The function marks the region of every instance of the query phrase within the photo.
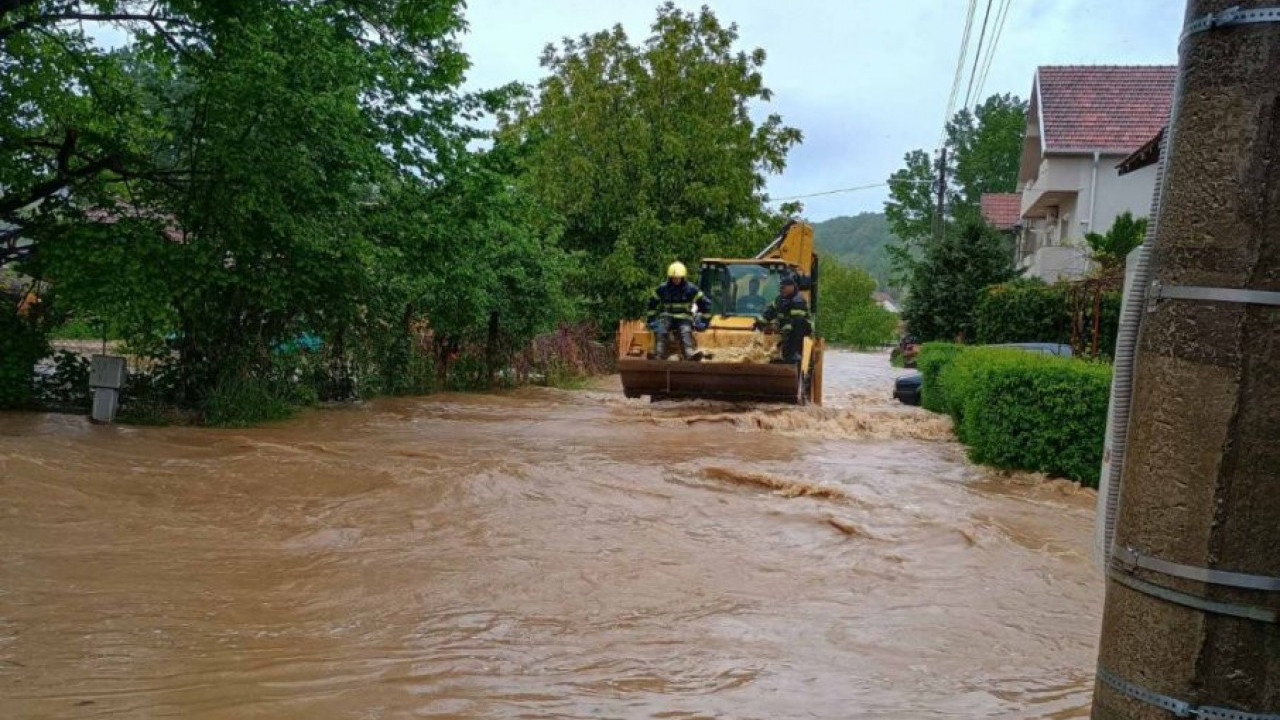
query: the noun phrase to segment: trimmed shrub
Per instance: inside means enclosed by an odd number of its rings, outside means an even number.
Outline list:
[[[999,348],[969,348],[959,352],[951,351],[949,362],[936,350],[932,359],[936,366],[932,389],[926,377],[923,397],[935,396],[934,404],[954,418],[957,435],[968,447],[971,460],[1001,468],[1037,471],[1068,478],[1096,488],[1101,461],[1112,369],[1107,364]]]
[[[1091,354],[1095,305],[1095,289],[1087,286],[1065,284],[1047,285],[1039,279],[1025,278],[986,287],[981,293],[975,312],[976,337],[979,343],[988,344],[1029,342],[1078,343],[1077,353]],[[1103,292],[1096,300],[1099,313],[1098,354],[1105,357],[1113,357],[1122,297],[1120,292]],[[1073,327],[1078,321],[1078,334],[1073,333]]]
[[[923,378],[922,391],[922,406],[931,411],[949,414],[946,389],[939,381],[941,373],[959,354],[966,350],[965,346],[942,342],[930,342],[922,345],[917,356],[916,365]]]
[[[1006,283],[989,286],[980,294],[975,314],[976,336],[979,343],[1049,342],[1070,343],[1072,320],[1064,288],[1057,286],[1050,286],[1036,278],[1023,278]]]

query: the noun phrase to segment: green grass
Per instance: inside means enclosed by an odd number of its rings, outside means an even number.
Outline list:
[[[216,385],[206,398],[203,407],[203,419],[205,424],[222,427],[244,427],[289,418],[296,412],[297,407],[276,393],[266,381],[252,377],[234,377],[225,379]]]

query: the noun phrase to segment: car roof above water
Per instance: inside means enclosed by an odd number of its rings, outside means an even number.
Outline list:
[[[1015,348],[1033,352],[1063,356],[1069,356],[1073,355],[1072,349],[1070,345],[1058,343],[1008,343],[991,345],[997,347]]]

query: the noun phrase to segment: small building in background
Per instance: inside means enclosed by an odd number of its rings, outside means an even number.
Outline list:
[[[1026,274],[1050,282],[1081,277],[1091,269],[1090,253],[1084,238],[1087,232],[1106,232],[1117,216],[1126,211],[1143,218],[1149,212],[1155,180],[1154,163],[1118,174],[1116,168],[1152,140],[1169,119],[1177,66],[1043,66],[1037,70],[1033,83],[1018,177],[1020,225],[1016,234],[1016,260]]]
[[[1017,231],[1021,223],[1021,195],[1017,193],[982,193],[980,200],[980,208],[983,219],[990,225],[1003,232],[1013,233]]]
[[[900,314],[901,310],[889,294],[881,291],[872,292],[872,298],[879,306],[888,311],[895,314]]]

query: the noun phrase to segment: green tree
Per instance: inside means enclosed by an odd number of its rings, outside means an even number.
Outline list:
[[[503,118],[499,142],[525,146],[528,178],[539,199],[563,218],[565,248],[583,253],[591,270],[576,289],[590,305],[591,312],[607,324],[636,314],[667,263],[677,258],[691,264],[704,255],[753,253],[780,223],[765,205],[765,176],[783,170],[788,150],[802,139],[774,113],[758,123],[751,117],[751,107],[772,97],[760,74],[765,60],[764,50],[736,51],[737,26],[722,24],[709,9],[687,14],[669,2],[660,7],[649,38],[637,45],[618,27],[547,47],[541,62],[549,74],[519,110]]]
[[[876,289],[876,281],[863,269],[845,265],[828,258],[822,261],[820,271],[819,316],[817,322],[820,333],[827,341],[835,344],[860,348],[878,347],[890,343],[894,337],[898,322],[897,316],[881,307],[871,296]]]
[[[1148,218],[1134,218],[1131,212],[1126,211],[1118,216],[1106,233],[1089,232],[1085,234],[1085,239],[1092,251],[1093,259],[1101,265],[1104,272],[1113,272],[1123,267],[1127,255],[1144,241],[1148,224]]]
[[[921,261],[912,269],[910,291],[904,303],[904,317],[911,331],[922,340],[973,340],[976,328],[975,312],[983,289],[991,285],[1008,281],[1016,276],[1007,237],[980,221],[970,221],[941,239],[926,246]]]
[[[944,145],[947,149],[948,189],[945,200],[947,215],[942,229],[948,234],[958,225],[980,218],[979,202],[983,193],[1015,191],[1025,126],[1026,102],[1014,95],[992,95],[972,110],[962,108],[946,124]],[[923,250],[939,232],[936,223],[936,196],[937,164],[926,151],[917,149],[904,155],[904,167],[894,172],[888,180],[890,198],[884,206],[893,235],[901,241],[888,249],[899,277],[904,280],[910,275]]]
[[[985,193],[1010,193],[1015,192],[1026,121],[1026,102],[1010,94],[991,96],[973,110],[961,109],[947,125],[948,144],[952,154],[951,175],[956,192],[953,202],[952,217],[966,219],[978,217],[981,196]]]
[[[903,255],[905,251],[922,247],[933,235],[937,212],[937,202],[933,184],[937,177],[936,164],[924,150],[913,150],[904,156],[905,167],[894,172],[888,179],[888,194],[891,199],[884,203],[884,215],[893,234],[901,243],[896,248],[895,258],[899,265],[908,265],[910,255]]]
[[[10,155],[4,193],[22,192],[7,205],[31,208],[34,189],[47,193],[37,211],[19,215],[22,235],[35,243],[27,270],[53,282],[61,297],[94,314],[131,317],[132,339],[159,324],[176,331],[183,401],[192,404],[228,377],[255,379],[276,372],[275,347],[304,330],[321,336],[338,357],[346,357],[368,337],[404,330],[376,313],[407,293],[410,262],[396,238],[408,230],[387,227],[387,217],[410,221],[410,213],[390,204],[427,202],[467,159],[466,142],[476,135],[460,123],[462,113],[479,107],[456,92],[467,63],[455,40],[463,21],[456,0],[307,3],[244,2],[233,6],[167,2],[26,2],[5,13],[0,30],[6,61],[69,69],[50,80],[36,74],[15,89],[14,108],[32,108],[26,121],[4,127],[3,143],[76,137],[68,164]],[[124,48],[108,53],[83,38],[74,19],[88,13],[114,21],[128,33]],[[431,249],[453,247],[453,237],[443,231],[430,236]]]

